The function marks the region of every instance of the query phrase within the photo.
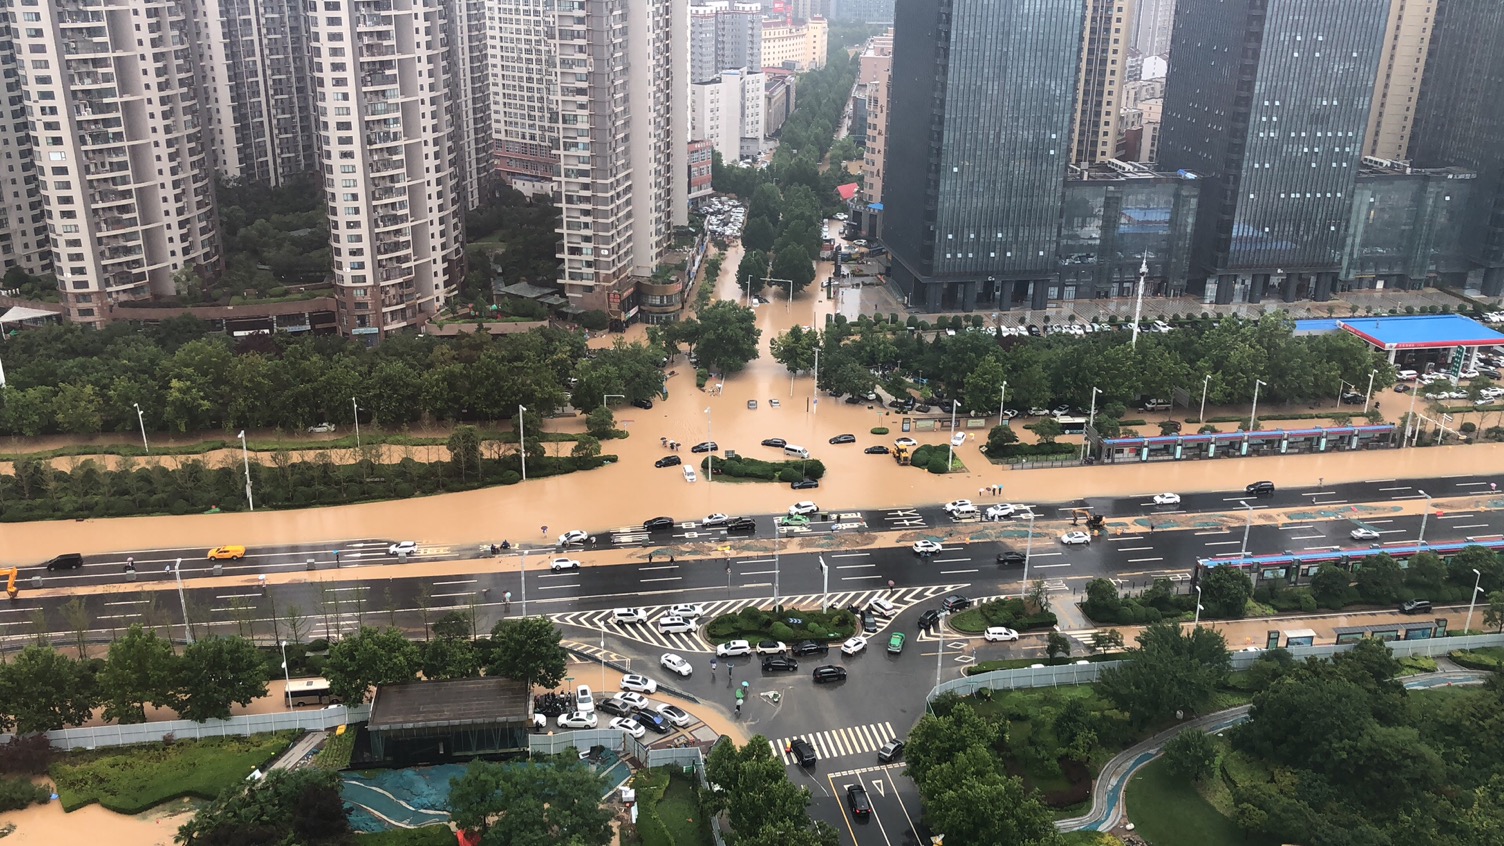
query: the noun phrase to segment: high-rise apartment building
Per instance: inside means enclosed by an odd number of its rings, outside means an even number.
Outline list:
[[[572,306],[586,310],[604,310],[615,322],[626,323],[638,314],[635,278],[651,277],[671,246],[674,226],[687,224],[689,108],[688,0],[561,0],[554,24],[554,52],[558,66],[560,255],[563,265],[561,282]]]
[[[1158,56],[1163,57],[1170,53],[1176,0],[1137,0],[1136,7],[1132,13],[1134,22],[1132,46],[1144,57]]]
[[[1345,244],[1390,0],[1179,0],[1158,152],[1163,168],[1191,170],[1207,180],[1201,199],[1196,273],[1206,275],[1205,299],[1213,302],[1256,301],[1275,292],[1288,299],[1326,299],[1334,289]]]
[[[481,206],[494,183],[495,161],[492,140],[493,121],[490,66],[488,55],[487,3],[483,0],[448,0],[447,16],[448,26],[447,40],[450,53],[450,98],[457,165],[458,197],[462,209],[467,211]]]
[[[312,97],[307,36],[309,15],[297,0],[197,0],[191,5],[206,128],[216,170],[226,178],[276,185],[317,170],[314,106]]]
[[[854,218],[867,238],[881,238],[879,221],[881,215],[888,128],[894,32],[890,29],[884,34],[870,39],[859,59],[858,87],[865,102],[866,128],[861,182],[854,211]]]
[[[1504,157],[1499,146],[1504,134],[1504,102],[1497,93],[1504,89],[1504,55],[1496,48],[1504,34],[1504,4],[1482,0],[1445,0],[1437,6],[1427,62],[1409,146],[1410,157],[1417,167],[1466,167],[1477,174],[1468,213],[1461,218],[1469,258],[1482,268],[1482,291],[1486,296],[1504,295]]]
[[[1081,39],[1077,77],[1076,106],[1072,140],[1073,160],[1079,163],[1101,162],[1114,158],[1117,142],[1122,87],[1126,80],[1126,67],[1135,0],[1085,0],[1084,24]]]
[[[762,23],[762,47],[760,66],[767,68],[789,68],[800,72],[822,68],[826,63],[828,40],[828,23],[822,18],[816,17],[802,23],[793,24],[780,19],[767,18]]]
[[[742,157],[759,155],[765,134],[763,118],[765,79],[760,71],[749,72],[742,69],[722,70],[717,78],[694,82],[690,87],[691,140],[708,140],[725,161],[733,161]]]
[[[0,105],[0,275],[14,266],[33,274],[50,272],[52,267],[45,212],[38,183],[36,166],[13,38],[13,27],[5,14],[0,14]]]
[[[490,19],[488,25],[492,120],[497,172],[504,182],[529,195],[553,193],[558,163],[559,108],[558,103],[560,77],[556,54],[555,21],[559,0],[498,0],[487,5]]]
[[[724,69],[759,69],[762,65],[762,10],[758,3],[711,0],[689,6],[690,80],[696,82],[713,79]]]
[[[422,323],[448,301],[463,274],[462,214],[453,144],[445,4],[440,0],[326,0],[311,17],[312,62],[319,122],[319,146],[330,223],[338,324],[342,332],[375,338]]]
[[[191,24],[182,5],[152,0],[113,0],[90,6],[61,0],[40,0],[35,6],[13,6],[16,55],[25,62],[19,77],[31,121],[32,146],[50,230],[53,264],[69,321],[97,325],[107,320],[112,303],[174,294],[176,274],[181,270],[214,272],[222,260],[214,204],[212,164],[203,131]]]
[[[1436,0],[1391,0],[1364,148],[1366,155],[1387,160],[1403,160],[1408,158],[1409,143],[1427,60],[1436,7]]]
[[[932,311],[955,306],[970,309],[980,300],[1014,299],[1021,289],[1042,300],[1046,283],[1056,274],[1063,178],[1072,155],[1070,145],[1084,9],[1082,0],[898,0],[895,17],[889,114],[903,117],[889,122],[886,159],[902,165],[888,169],[883,181],[884,239],[892,255],[892,275],[912,303]]]

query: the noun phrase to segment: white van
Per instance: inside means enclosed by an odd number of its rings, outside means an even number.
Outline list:
[[[1418,378],[1418,372],[1411,369],[1405,369],[1397,371],[1396,375],[1397,381],[1412,381]]]
[[[951,518],[957,522],[968,521],[973,521],[980,518],[980,511],[975,505],[969,504],[953,509],[950,513]]]
[[[806,448],[792,444],[784,445],[783,451],[786,456],[804,459],[809,459],[809,452]]]

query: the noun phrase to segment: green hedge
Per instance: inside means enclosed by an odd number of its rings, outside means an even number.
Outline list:
[[[313,761],[313,766],[323,770],[336,772],[348,768],[354,751],[357,729],[353,726],[347,726],[342,734],[330,733],[325,742]]]
[[[1012,443],[994,452],[988,452],[989,458],[1004,460],[1009,458],[1052,457],[1071,455],[1078,453],[1081,448],[1079,444],[1061,443],[1038,443],[1034,444],[1020,443]]]
[[[889,434],[890,430],[888,427],[873,427],[870,431],[871,435],[884,436]]]
[[[714,458],[714,467],[720,470],[725,476],[766,481],[797,481],[803,478],[820,479],[825,475],[825,466],[818,459],[785,461],[767,461],[738,455],[736,458]],[[709,473],[712,459],[708,456],[700,462],[701,469]]]
[[[354,842],[362,846],[453,846],[456,841],[454,833],[445,825],[428,825],[415,829],[396,829],[371,833],[361,833]]]
[[[51,791],[47,786],[36,784],[27,778],[0,777],[0,812],[19,810],[34,804],[43,804],[50,800]]]
[[[1031,615],[1027,614],[1024,600],[1017,598],[986,602],[950,617],[949,626],[958,631],[973,634],[983,632],[987,627],[1004,626],[1021,632],[1032,630],[1049,629],[1057,625],[1058,620],[1055,614],[1047,611]]]
[[[791,644],[803,640],[829,641],[846,639],[856,632],[856,620],[848,610],[805,611],[777,606],[770,612],[752,606],[735,613],[719,615],[711,620],[706,627],[707,638],[716,643],[739,639],[754,640],[769,638]],[[788,623],[790,619],[802,620],[799,624]]]
[[[65,812],[96,802],[109,810],[126,815],[138,814],[167,801],[186,796],[213,799],[226,788],[240,782],[253,770],[263,766],[285,750],[300,733],[289,731],[243,737],[211,738],[113,748],[106,752],[87,752],[70,755],[54,764],[50,770]]]
[[[1448,657],[1455,663],[1466,668],[1476,670],[1488,672],[1498,672],[1504,668],[1504,648],[1496,647],[1488,647],[1472,650],[1457,650],[1450,653]]]

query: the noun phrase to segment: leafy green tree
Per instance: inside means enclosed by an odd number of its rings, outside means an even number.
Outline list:
[[[95,387],[89,384],[66,383],[58,387],[58,392],[53,400],[53,416],[59,429],[65,433],[78,434],[94,434],[100,432],[103,424],[100,398]]]
[[[1018,442],[1019,438],[1011,426],[1005,425],[991,427],[985,446],[985,450],[989,456],[995,456],[1003,454],[1007,447]]]
[[[1137,636],[1138,647],[1127,650],[1125,665],[1102,672],[1098,684],[1099,692],[1116,707],[1128,713],[1136,725],[1142,726],[1201,711],[1209,703],[1230,672],[1231,661],[1222,633],[1206,627],[1198,627],[1186,632],[1174,624],[1162,622],[1150,625]]]
[[[472,426],[459,426],[454,429],[447,440],[447,446],[450,457],[450,464],[457,472],[462,480],[468,479],[472,473],[478,475],[481,467],[481,440],[478,430]]]
[[[780,241],[775,250],[772,267],[772,277],[779,279],[792,281],[792,288],[795,293],[801,291],[815,280],[815,271],[812,254],[800,243],[788,241]],[[784,289],[786,283],[777,286]]]
[[[1484,611],[1483,618],[1484,625],[1495,627],[1497,632],[1504,632],[1504,591],[1493,591],[1487,595],[1487,605]]]
[[[923,779],[917,779],[929,826],[962,843],[1012,844],[1016,846],[1057,846],[1063,842],[1055,827],[1051,811],[1020,780],[1001,771],[996,754],[985,746],[971,745],[950,759],[940,763]]]
[[[25,648],[8,663],[0,666],[3,682],[0,686],[9,701],[5,711],[13,721],[15,733],[24,735],[61,729],[70,725],[80,725],[90,718],[97,699],[94,680],[81,663],[66,657],[51,648],[34,644]]]
[[[770,352],[773,359],[784,366],[791,373],[798,373],[812,370],[815,364],[816,352],[821,346],[821,338],[818,332],[806,331],[803,326],[797,324],[786,332],[774,337],[770,342]]]
[[[450,639],[469,639],[472,635],[472,623],[469,615],[461,611],[449,611],[432,624],[432,632],[435,637]]]
[[[1172,772],[1184,779],[1197,782],[1201,781],[1213,772],[1217,757],[1216,744],[1206,732],[1195,729],[1189,729],[1179,733],[1165,744],[1163,751],[1166,759],[1166,763]]]
[[[325,665],[324,675],[330,683],[332,695],[347,705],[359,705],[366,701],[373,686],[408,683],[414,680],[421,661],[418,647],[407,639],[400,630],[393,628],[379,629],[363,626],[355,633],[345,637],[331,647]]]
[[[183,719],[203,722],[212,719],[228,719],[231,715],[231,704],[248,705],[255,699],[266,696],[268,676],[266,664],[251,642],[241,637],[216,637],[201,638],[188,645],[177,663],[173,707]]]
[[[1052,659],[1069,656],[1071,651],[1071,643],[1068,637],[1058,631],[1050,631],[1047,637],[1047,656]]]
[[[606,786],[602,778],[576,759],[560,758],[548,763],[518,762],[497,763],[474,761],[462,776],[452,779],[449,797],[450,816],[460,830],[480,835],[479,846],[604,846],[612,841],[611,813],[599,800]]]
[[[1323,564],[1311,578],[1310,587],[1312,595],[1321,606],[1334,609],[1341,608],[1347,596],[1350,584],[1350,576],[1347,571],[1333,564]]]
[[[469,678],[479,675],[480,661],[473,644],[468,638],[438,637],[428,641],[421,647],[422,657],[421,669],[426,680],[439,680]]]
[[[745,225],[742,237],[743,244],[747,250],[767,251],[771,249],[776,241],[777,233],[773,223],[766,218],[758,216],[750,218]]]
[[[492,628],[492,656],[487,666],[487,674],[501,676],[526,683],[530,689],[535,686],[550,688],[556,687],[566,674],[567,654],[561,645],[561,634],[551,621],[543,617],[502,619]]]
[[[1202,578],[1199,583],[1202,590],[1201,601],[1208,616],[1227,618],[1240,618],[1244,616],[1246,606],[1253,593],[1253,583],[1247,573],[1231,567],[1215,567]]]
[[[1359,594],[1367,601],[1377,603],[1389,603],[1396,599],[1403,585],[1403,573],[1398,564],[1392,557],[1386,554],[1365,556],[1359,563],[1356,574],[1356,583]]]
[[[714,372],[730,373],[739,371],[749,362],[758,358],[761,332],[756,326],[756,319],[752,310],[730,301],[717,301],[699,314],[700,332],[695,344],[695,349],[703,366]]]
[[[206,806],[202,807],[178,829],[174,842],[188,846],[246,846],[250,844],[299,844],[303,846],[341,846],[350,842],[353,834],[340,792],[339,773],[314,768],[270,770],[263,779],[235,784]]]
[[[1063,428],[1054,418],[1045,418],[1026,427],[1035,433],[1040,443],[1049,444],[1054,443],[1056,438],[1064,434]]]
[[[146,722],[145,707],[147,703],[158,707],[172,704],[179,660],[170,643],[139,624],[132,624],[120,639],[111,644],[103,667],[98,675],[99,690],[104,707],[103,718],[124,724]]]
[[[770,258],[767,252],[748,248],[744,253],[738,265],[737,274],[738,285],[743,290],[756,295],[761,292],[765,284],[765,277],[771,276]]]
[[[797,843],[803,846],[833,846],[837,841],[835,833],[826,823],[812,824],[807,810],[810,799],[809,791],[791,782],[781,761],[775,757],[766,738],[755,736],[741,747],[726,739],[713,747],[706,761],[707,778],[721,789],[706,796],[706,810],[711,813],[725,811],[737,836],[737,843]]]
[[[969,704],[961,702],[944,717],[929,715],[922,716],[910,734],[905,753],[909,775],[922,786],[930,772],[968,748],[975,746],[990,748],[1003,739],[1004,727],[979,715]]]
[[[1407,578],[1411,584],[1428,591],[1439,591],[1445,583],[1448,575],[1446,565],[1438,555],[1426,551],[1409,559],[1407,571]]]
[[[597,407],[586,416],[586,431],[592,436],[598,439],[604,439],[613,437],[615,433],[615,420],[613,412],[606,406],[602,405]]]
[[[782,193],[777,186],[770,183],[765,183],[757,186],[748,202],[747,213],[749,222],[752,218],[758,217],[774,222],[778,221],[781,215]]]

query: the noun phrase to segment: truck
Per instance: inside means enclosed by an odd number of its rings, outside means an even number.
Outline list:
[[[905,466],[910,465],[911,461],[910,447],[900,445],[894,447],[892,454],[898,465]]]

